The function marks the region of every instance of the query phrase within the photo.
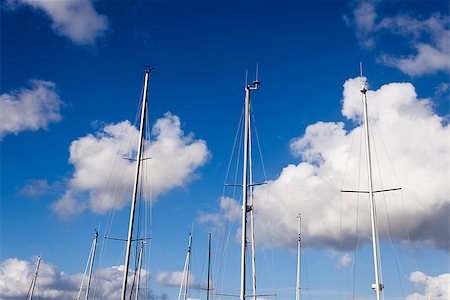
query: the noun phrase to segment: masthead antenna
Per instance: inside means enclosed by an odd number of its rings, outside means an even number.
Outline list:
[[[260,83],[259,79],[258,81],[259,69],[259,63],[256,63],[256,74],[255,78],[256,77],[255,81],[253,81],[253,84],[257,87]]]
[[[360,74],[361,88],[360,90],[362,94],[365,94],[366,93],[368,89],[367,88],[367,80],[363,78],[363,71],[362,62],[360,62]]]
[[[247,86],[248,84],[248,69],[246,69],[245,72],[245,79],[244,86]]]

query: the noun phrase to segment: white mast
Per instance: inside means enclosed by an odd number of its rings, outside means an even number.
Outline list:
[[[211,233],[209,233],[208,236],[208,263],[207,280],[207,300],[209,300],[210,290],[210,282],[211,264]]]
[[[179,292],[178,299],[179,300],[180,300],[182,289],[183,291],[183,300],[187,300],[188,290],[189,281],[190,269],[190,257],[192,242],[192,234],[190,233],[189,235],[188,250],[187,252],[185,264],[183,272],[183,276]]]
[[[368,183],[370,203],[372,239],[373,251],[374,262],[375,284],[372,284],[372,288],[376,294],[376,300],[381,300],[381,293],[384,287],[384,286],[381,282],[381,278],[379,272],[381,268],[378,257],[379,257],[378,238],[376,222],[376,208],[374,199],[374,195],[372,177],[371,154],[370,150],[369,127],[369,123],[367,107],[367,96],[366,94],[367,90],[366,81],[363,80],[362,73],[362,63],[360,64],[361,76],[361,90],[363,104],[364,122],[365,133],[366,141],[366,155],[368,175]]]
[[[256,90],[260,83],[258,80],[255,80],[252,86],[246,84],[245,91],[245,118],[244,145],[243,180],[243,185],[242,183],[243,191],[242,218],[242,228],[241,251],[241,279],[240,300],[245,300],[246,296],[246,258],[247,236],[246,223],[247,225],[247,212],[251,211],[252,207],[247,205],[248,199],[248,190],[249,186],[248,181],[248,165],[249,143],[250,114],[250,95],[252,90]]]
[[[140,167],[142,152],[144,129],[146,117],[147,103],[147,95],[149,76],[151,69],[145,69],[145,76],[143,92],[142,103],[142,108],[140,122],[140,129],[138,149],[136,161],[136,168],[134,181],[133,194],[130,213],[129,226],[127,242],[125,259],[124,272],[122,287],[121,300],[125,300],[126,298],[127,281],[128,277],[128,271],[130,260],[131,247],[132,241],[135,211],[135,207],[137,196],[139,180]]]
[[[40,266],[41,258],[42,257],[38,256],[37,263],[33,279],[32,280],[27,297],[27,300],[31,300],[33,296],[34,290],[38,275],[39,268]]]
[[[298,217],[298,234],[297,253],[297,268],[296,287],[296,300],[300,300],[300,284],[301,256],[301,214],[299,213],[297,219]]]
[[[98,232],[96,229],[94,236],[93,245],[92,243],[91,259],[90,264],[89,275],[87,283],[86,290],[85,300],[88,300],[89,293],[90,287],[91,277],[92,279],[93,268],[95,256],[96,248],[98,237]]]
[[[141,243],[139,251],[138,264],[136,280],[136,281],[135,300],[138,300],[139,296],[140,274],[141,276],[142,259],[143,253],[144,241],[141,241]]]
[[[189,281],[190,269],[190,258],[192,242],[192,234],[189,234],[189,243],[187,257],[187,263],[186,278],[184,294],[184,300],[188,299],[187,298]]]
[[[255,240],[254,223],[253,188],[253,176],[252,153],[252,142],[251,125],[250,121],[249,130],[249,168],[250,166],[249,173],[249,187],[250,213],[250,226],[251,232],[252,266],[252,285],[253,299],[256,300],[256,257]]]

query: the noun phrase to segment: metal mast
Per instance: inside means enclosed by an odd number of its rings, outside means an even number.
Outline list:
[[[297,256],[297,268],[296,287],[296,300],[300,300],[300,284],[301,256],[301,214],[299,213],[297,217],[298,219],[298,231]]]
[[[378,256],[379,258],[378,238],[376,222],[376,208],[374,199],[374,195],[372,177],[371,153],[370,150],[369,125],[368,113],[367,106],[367,82],[363,79],[362,74],[362,64],[360,64],[361,76],[361,90],[363,106],[364,120],[364,124],[366,143],[366,155],[368,175],[368,189],[370,201],[371,223],[372,238],[373,252],[374,262],[375,284],[372,284],[372,288],[376,294],[376,300],[381,300],[381,293],[384,287],[385,286],[381,283],[381,279],[379,271],[380,267]]]
[[[251,91],[258,89],[260,83],[258,80],[254,80],[253,85],[246,85],[245,90],[245,117],[244,146],[243,179],[243,185],[242,183],[243,191],[242,216],[242,228],[241,251],[241,281],[240,296],[240,300],[245,300],[246,296],[246,258],[247,236],[247,232],[246,228],[247,222],[247,213],[252,210],[252,207],[247,205],[248,199],[248,190],[249,186],[248,181],[248,166],[249,144],[250,113],[250,97]]]
[[[190,265],[190,257],[192,242],[192,235],[190,232],[189,236],[188,249],[187,253],[183,272],[183,276],[179,291],[178,300],[182,299],[181,298],[181,293],[183,289],[183,300],[187,300],[188,288],[189,281]]]
[[[138,189],[140,168],[142,152],[144,130],[146,118],[147,102],[147,95],[149,76],[151,69],[146,69],[145,72],[144,88],[143,89],[142,106],[140,122],[140,128],[138,149],[136,161],[136,168],[134,181],[133,194],[130,213],[129,226],[127,242],[125,259],[124,272],[122,287],[121,300],[126,300],[126,294],[128,274],[128,270],[130,261],[130,257],[132,240],[136,202]]]
[[[190,265],[190,257],[192,242],[192,234],[189,234],[189,241],[187,257],[187,262],[186,279],[184,293],[184,300],[188,299],[187,298],[189,281]]]
[[[39,268],[40,266],[41,258],[42,257],[38,256],[37,263],[33,279],[32,280],[27,297],[27,300],[31,300],[33,296],[34,290],[38,275]]]
[[[249,183],[250,217],[251,240],[252,258],[252,285],[253,299],[256,300],[256,254],[255,243],[254,227],[254,223],[253,188],[253,176],[252,153],[252,144],[251,123],[250,119],[249,130]]]
[[[210,292],[210,282],[211,264],[211,233],[209,233],[208,236],[208,263],[207,280],[207,300],[209,300]]]
[[[95,257],[96,248],[98,237],[98,232],[96,229],[94,236],[94,238],[92,246],[92,252],[90,264],[89,275],[87,283],[86,290],[85,300],[89,300],[88,299],[90,288],[90,284],[92,276],[93,270],[94,261]]]
[[[141,275],[142,260],[144,243],[142,240],[141,243],[139,251],[138,264],[136,282],[136,287],[135,296],[135,300],[138,300],[139,296],[140,274]]]

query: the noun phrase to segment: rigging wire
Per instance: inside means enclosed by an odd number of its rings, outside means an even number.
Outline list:
[[[120,174],[119,178],[121,179],[116,184],[111,198],[107,197],[102,198],[101,206],[104,206],[104,202],[108,199],[112,199],[113,203],[109,207],[107,222],[105,228],[105,232],[102,245],[100,251],[99,260],[98,258],[97,268],[101,268],[103,266],[105,255],[106,250],[108,247],[108,240],[106,237],[110,235],[112,229],[112,225],[115,219],[116,212],[117,202],[123,199],[126,191],[125,189],[119,190],[120,186],[119,184],[125,177],[125,167],[123,167]],[[120,154],[124,146],[125,142],[125,137],[129,137],[127,147],[124,149],[132,149],[131,145],[134,136],[133,131],[130,135],[128,125],[121,136],[118,148],[107,179],[103,190],[106,191],[111,184],[112,174],[113,176],[114,171],[118,166],[118,162],[119,158],[123,159]],[[143,90],[141,90],[140,95],[138,102],[138,108],[136,111],[134,121],[134,129],[136,126],[139,118],[139,114],[142,104]],[[99,287],[99,281],[97,277],[98,276],[94,276],[93,299],[96,299],[97,291]]]
[[[387,204],[386,197],[385,193],[382,193],[382,194],[386,216],[387,228],[387,230],[386,230],[394,256],[395,260],[397,274],[400,286],[401,293],[403,298],[405,297],[400,271],[400,263],[396,247],[393,240],[392,228],[389,213],[387,208]],[[378,156],[377,148],[375,143],[373,143],[374,152],[377,165],[377,169],[380,183],[381,190],[384,190],[384,188],[380,166]],[[373,127],[373,123],[377,124],[376,123],[369,119],[371,126],[372,129]],[[373,132],[371,136],[374,136]]]
[[[386,154],[387,154],[388,160],[389,163],[392,170],[398,186],[402,186],[398,175],[388,151],[386,146],[382,134],[375,121],[374,127],[377,131],[381,141],[383,147]],[[414,261],[411,241],[410,236],[410,232],[408,224],[408,222],[405,222],[405,228],[407,236],[407,240],[411,258]],[[400,192],[402,203],[402,207],[404,215],[405,219],[406,218],[411,214],[406,213],[405,203],[405,199],[403,189]]]
[[[231,233],[231,229],[233,221],[230,215],[231,211],[231,202],[228,202],[225,215],[225,227],[223,231],[223,243],[221,249],[217,246],[217,251],[221,251],[220,256],[218,269],[217,282],[217,286],[219,290],[223,288],[222,277],[225,271],[225,264],[226,266],[228,244],[230,239]],[[244,117],[244,108],[243,106],[241,113],[231,153],[228,164],[227,171],[224,182],[222,194],[222,199],[226,198],[225,197],[225,190],[229,175],[230,175],[231,166],[233,161],[234,154],[236,150],[236,146],[238,147],[237,152],[236,164],[233,184],[237,182],[238,172],[237,166],[239,165],[241,152],[241,148],[243,136],[242,130]],[[233,187],[232,198],[234,200],[236,192],[236,187]]]
[[[352,289],[352,299],[355,299],[356,277],[356,273],[357,255],[359,250],[360,240],[361,238],[358,225],[359,221],[359,211],[360,195],[361,194],[357,193],[356,198],[356,206],[355,229],[355,245],[353,257],[352,270],[353,274],[351,287]],[[362,151],[363,137],[363,133],[362,126],[360,126],[360,141],[359,150],[358,171],[358,175],[357,190],[359,190],[361,185],[361,179],[362,157]]]
[[[356,132],[359,127],[355,127],[350,133],[351,137],[350,149],[349,149],[343,174],[344,174],[341,184],[341,190],[343,190],[349,163],[353,147],[356,134],[355,132]],[[343,203],[343,194],[341,191],[340,196],[340,207],[339,228],[339,251],[342,252],[342,223]]]

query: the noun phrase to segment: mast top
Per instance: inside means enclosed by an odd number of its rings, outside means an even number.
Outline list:
[[[363,77],[363,75],[362,62],[360,62],[360,75],[361,87],[360,91],[363,95],[364,94],[367,92],[368,88],[367,88],[368,86],[367,79]]]
[[[256,77],[254,81],[253,80],[252,85],[253,86],[246,84],[246,89],[251,90],[257,90],[260,84],[260,81],[258,79],[259,68],[259,64],[257,62],[256,69]],[[247,74],[246,72],[246,76],[247,78]]]
[[[144,65],[145,69],[146,74],[147,73],[150,73],[151,71],[155,69],[156,68],[149,66],[151,65]]]

